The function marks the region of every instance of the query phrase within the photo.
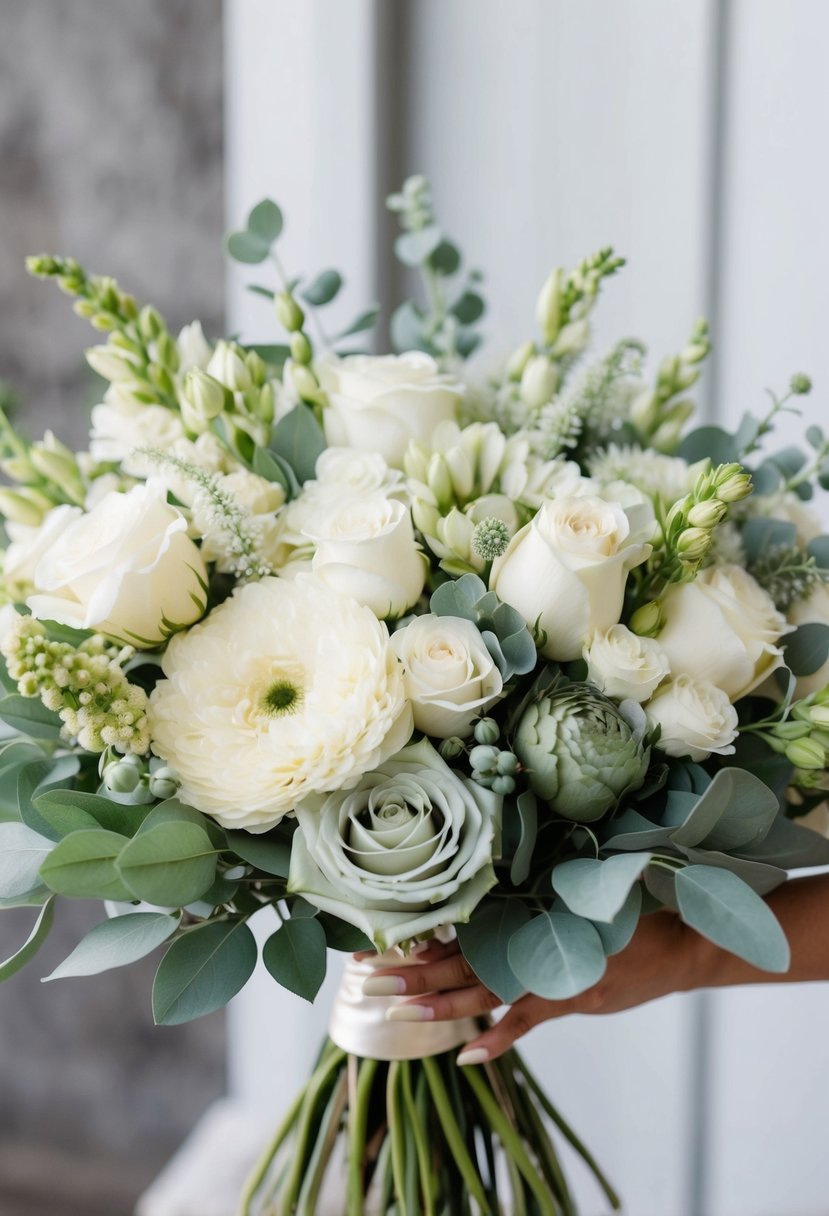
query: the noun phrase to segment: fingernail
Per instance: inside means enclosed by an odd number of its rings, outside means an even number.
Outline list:
[[[406,982],[401,976],[376,976],[367,978],[364,982],[362,988],[363,994],[367,996],[383,996],[400,995],[406,992]]]
[[[489,1053],[486,1048],[478,1047],[479,1048],[466,1049],[459,1054],[456,1059],[456,1064],[462,1067],[483,1064],[489,1060]]]
[[[392,1007],[385,1012],[386,1020],[392,1022],[422,1022],[434,1020],[435,1015],[432,1007],[410,1004],[405,1004]]]
[[[417,943],[410,949],[410,955],[417,956],[427,951],[434,943],[434,939],[428,939]]]

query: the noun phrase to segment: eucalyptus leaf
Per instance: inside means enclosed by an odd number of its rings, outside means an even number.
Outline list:
[[[96,825],[94,821],[84,823],[78,816],[74,825],[69,821],[55,828],[42,816],[35,804],[37,795],[48,790],[64,789],[73,783],[79,769],[79,762],[77,756],[65,756],[49,760],[43,758],[21,769],[18,774],[17,788],[18,810],[20,819],[34,830],[51,839],[58,840],[75,828]]]
[[[364,332],[370,329],[376,324],[380,311],[379,306],[374,305],[365,310],[356,317],[341,333],[336,336],[338,340]]]
[[[132,964],[146,956],[170,938],[179,926],[180,917],[158,912],[136,912],[112,918],[94,927],[81,941],[70,954],[43,982],[65,978],[95,975],[116,968]]]
[[[329,269],[320,273],[307,288],[300,291],[300,296],[307,302],[313,306],[321,307],[331,302],[337,295],[342,288],[343,282],[341,274],[337,270]]]
[[[253,472],[271,482],[281,485],[287,497],[295,497],[299,489],[299,485],[293,471],[283,459],[267,449],[260,447],[256,447],[252,462]]]
[[[283,214],[279,206],[269,198],[265,198],[254,207],[249,214],[247,222],[247,230],[256,235],[270,247],[281,234],[284,224]]]
[[[565,1000],[589,989],[601,979],[606,967],[605,952],[597,930],[589,921],[567,912],[549,912],[545,911],[514,933],[510,939],[508,950],[509,964],[517,979],[527,991],[552,1000]]]
[[[242,230],[231,233],[228,237],[226,243],[227,251],[235,261],[245,264],[256,264],[264,262],[270,254],[270,243],[248,230]]]
[[[208,837],[215,848],[220,850],[226,847],[226,834],[220,825],[212,818],[203,814],[195,808],[183,803],[175,796],[152,807],[140,827],[140,832],[146,832],[163,823],[175,822],[192,824],[200,828]]]
[[[510,868],[510,881],[518,887],[526,880],[529,874],[538,831],[537,798],[531,790],[525,790],[519,794],[514,804],[520,823],[520,833],[518,843],[513,856]]]
[[[54,847],[51,841],[41,836],[21,822],[0,823],[0,899],[15,901],[42,886],[39,876],[40,868]]]
[[[314,478],[317,459],[326,446],[324,433],[312,410],[305,403],[299,403],[277,423],[271,443],[273,451],[287,461],[300,483]]]
[[[43,905],[38,915],[33,928],[25,943],[12,955],[4,961],[0,961],[0,982],[7,980],[25,966],[37,953],[49,934],[54,920],[54,897],[50,897]]]
[[[59,736],[62,724],[58,715],[44,706],[39,698],[29,698],[15,693],[0,700],[0,719],[25,736],[54,740]]]
[[[764,839],[740,850],[741,855],[752,860],[762,861],[783,869],[791,869],[809,866],[829,866],[829,839],[806,827],[778,815]]]
[[[484,300],[478,293],[466,290],[461,295],[451,306],[449,311],[464,325],[471,324],[480,319],[485,310]]]
[[[611,922],[592,921],[600,937],[605,953],[608,957],[620,952],[629,944],[638,926],[643,902],[643,893],[641,884],[637,883],[631,888],[623,905]]]
[[[222,1008],[244,987],[252,974],[257,960],[256,942],[251,931],[243,920],[207,923],[188,930],[173,942],[160,963],[153,986],[153,1011],[156,1025],[181,1024]]]
[[[735,874],[761,896],[774,890],[785,882],[788,876],[786,870],[762,860],[742,858],[716,850],[681,847],[680,851],[689,863],[711,866],[726,869]]]
[[[270,974],[280,985],[312,1003],[324,980],[326,971],[326,934],[322,926],[315,918],[301,917],[288,919],[266,942],[263,948],[263,963]]]
[[[714,465],[739,461],[739,451],[734,437],[720,427],[712,426],[703,426],[692,431],[685,437],[676,453],[691,464],[708,457]]]
[[[414,350],[431,352],[431,346],[426,335],[425,324],[425,318],[412,301],[406,301],[396,309],[392,315],[390,323],[390,336],[393,349],[399,353]]]
[[[19,818],[18,781],[18,774],[26,766],[44,759],[44,752],[34,744],[24,741],[15,740],[6,744],[0,751],[0,817]]]
[[[657,825],[632,808],[627,808],[619,817],[610,821],[607,830],[613,833],[608,839],[602,841],[602,848],[608,850],[640,850],[666,844],[670,838],[672,828]]]
[[[727,851],[739,849],[763,839],[779,811],[779,804],[776,796],[760,778],[743,769],[728,766],[719,771],[682,824],[671,833],[674,844],[692,847],[699,846]]]
[[[277,368],[281,368],[290,355],[290,347],[286,344],[281,343],[271,344],[253,343],[245,346],[246,350],[254,352],[267,363]]]
[[[50,789],[35,795],[33,804],[41,819],[48,827],[55,839],[61,839],[70,831],[99,827],[126,837],[134,835],[153,808],[146,804],[126,804],[115,801],[105,796],[71,789]]]
[[[530,912],[523,900],[511,899],[486,899],[476,909],[468,923],[457,925],[458,942],[464,957],[482,983],[499,997],[504,1004],[511,1004],[521,996],[525,989],[524,984],[517,978],[510,965],[508,955],[509,944],[513,935],[530,922]]]
[[[771,453],[767,459],[779,469],[787,481],[795,476],[802,469],[806,462],[807,456],[799,447],[792,445]]]
[[[829,569],[829,535],[821,535],[810,540],[806,546],[806,550],[810,556],[814,557],[818,566],[823,569]]]
[[[676,869],[652,864],[645,870],[644,879],[647,892],[657,900],[659,904],[677,910],[676,885]]]
[[[676,876],[676,893],[680,914],[686,923],[711,941],[762,970],[777,973],[785,972],[790,964],[790,949],[783,930],[767,903],[739,878],[727,870],[701,865],[690,865]]]
[[[639,880],[651,859],[651,853],[620,853],[602,860],[590,858],[577,858],[562,862],[552,870],[552,887],[574,914],[593,920],[608,923],[613,921],[624,905],[632,888]]]
[[[146,831],[142,831],[126,844],[118,857],[117,868],[125,884],[134,897],[154,905],[164,907],[183,907],[198,899],[213,884],[218,855],[207,834],[194,823],[170,821],[160,823]]]
[[[829,625],[816,622],[811,622],[798,626],[794,631],[783,638],[781,643],[787,665],[794,675],[800,677],[814,674],[824,665],[829,657]]]
[[[440,228],[436,225],[429,225],[423,228],[412,231],[406,232],[397,237],[394,247],[396,256],[400,261],[409,266],[418,266],[426,261],[442,242],[442,234]]]
[[[441,275],[447,277],[456,273],[461,265],[461,252],[453,242],[443,239],[431,253],[427,260],[430,268]]]
[[[794,524],[784,520],[757,516],[746,521],[741,532],[741,538],[750,562],[754,562],[768,550],[779,547],[791,547],[796,544],[796,529]]]
[[[40,868],[40,875],[47,886],[58,894],[74,898],[130,901],[135,897],[119,875],[115,862],[122,848],[127,842],[123,836],[103,829],[90,829],[71,833],[55,846]]]
[[[241,830],[226,832],[227,847],[235,854],[264,873],[287,879],[289,872],[291,851],[290,842],[284,839],[260,834],[255,835]]]

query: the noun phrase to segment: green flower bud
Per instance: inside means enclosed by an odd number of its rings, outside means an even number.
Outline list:
[[[180,780],[177,773],[171,768],[165,766],[155,770],[149,777],[149,790],[153,797],[161,800],[165,800],[174,797],[180,786]]]
[[[218,380],[199,368],[194,368],[186,374],[183,392],[186,401],[192,411],[192,421],[197,421],[203,426],[222,413],[228,401],[228,391]],[[186,418],[189,429],[199,429],[190,425],[191,418]]]
[[[563,269],[557,268],[549,276],[545,282],[539,294],[536,305],[536,319],[545,344],[550,345],[554,342],[560,330],[562,319],[562,299],[565,282],[565,273]]]
[[[496,743],[500,736],[500,729],[497,722],[492,717],[484,717],[474,724],[473,735],[476,743],[484,745],[492,745]]]
[[[530,340],[519,346],[509,359],[506,365],[506,373],[508,378],[513,381],[519,381],[530,358],[536,354],[536,344]]]
[[[451,476],[442,455],[438,453],[434,453],[428,464],[426,481],[429,488],[434,495],[438,505],[443,510],[447,510],[454,504],[454,494]]]
[[[267,365],[260,355],[255,350],[249,350],[245,352],[245,362],[251,377],[252,383],[256,386],[262,386],[265,382],[267,374]]]
[[[826,751],[816,740],[809,738],[802,738],[789,743],[785,750],[786,759],[797,768],[808,770],[818,770],[826,767]]]
[[[139,313],[138,324],[142,337],[148,341],[153,341],[165,332],[165,324],[162,317],[155,308],[150,305],[145,305]]]
[[[791,392],[796,395],[804,395],[809,393],[812,388],[812,382],[809,376],[802,373],[797,373],[792,376],[789,383],[789,387]]]
[[[517,756],[513,753],[509,751],[499,751],[496,763],[496,769],[500,776],[511,776],[515,774],[519,767],[519,762]]]
[[[92,369],[104,379],[115,383],[135,380],[137,371],[135,364],[128,359],[113,352],[112,345],[89,347],[85,352],[86,361]]]
[[[268,424],[273,421],[275,411],[274,392],[271,383],[265,383],[259,391],[254,408],[255,415],[264,422]]]
[[[169,333],[165,332],[160,335],[155,344],[155,348],[156,358],[158,362],[171,371],[175,372],[178,368],[179,364],[179,354],[178,347],[176,342]]]
[[[293,383],[301,398],[314,404],[323,400],[324,396],[315,375],[310,368],[300,365],[293,365],[291,370]]]
[[[688,513],[688,523],[694,527],[709,530],[713,529],[726,516],[727,508],[725,503],[715,498],[695,504]]]
[[[812,722],[817,725],[829,727],[829,706],[821,704],[814,704],[809,709],[809,716]]]
[[[510,543],[510,530],[504,521],[494,517],[488,517],[476,525],[472,534],[471,545],[475,553],[485,562],[493,561],[504,553]]]
[[[302,309],[290,292],[282,291],[276,297],[275,304],[277,318],[280,324],[291,333],[302,329],[305,317]]]
[[[786,721],[778,723],[774,728],[774,732],[776,737],[785,741],[793,741],[810,735],[811,731],[811,724],[807,721],[801,721],[790,719]]]
[[[27,483],[37,479],[36,472],[27,456],[15,456],[2,461],[0,468],[11,479],[20,483]]]
[[[513,777],[508,775],[498,775],[492,779],[491,788],[494,793],[504,796],[508,795],[514,792],[516,787],[516,783]]]
[[[103,783],[110,792],[124,794],[129,794],[134,792],[140,783],[142,776],[140,769],[125,760],[113,762],[106,766],[103,773]]]
[[[531,788],[550,805],[553,813],[576,822],[594,822],[615,808],[623,795],[640,787],[648,771],[650,752],[644,743],[647,727],[644,711],[631,701],[625,704],[625,713],[611,700],[590,686],[558,680],[527,707],[519,723],[515,736],[515,752],[526,770]]]
[[[313,353],[310,341],[304,333],[299,330],[291,334],[290,341],[291,358],[297,363],[303,365],[307,365],[311,363]]]
[[[484,773],[492,771],[497,763],[498,750],[495,746],[481,745],[477,745],[470,750],[469,757],[472,768],[480,773]]]
[[[464,741],[456,736],[451,737],[441,740],[438,749],[440,755],[445,761],[450,762],[459,758],[464,753],[465,747]]]
[[[718,476],[716,480],[716,494],[724,503],[733,503],[741,500],[749,495],[752,491],[751,475],[737,466],[724,466],[732,470],[736,469],[740,471],[731,471],[725,476]]]
[[[656,638],[664,626],[664,616],[661,604],[657,601],[649,601],[638,608],[633,614],[630,621],[630,629],[639,636],[652,638]]]
[[[711,537],[709,532],[699,527],[691,527],[682,531],[677,539],[676,545],[677,551],[685,561],[700,561],[709,550],[711,543]]]
[[[12,490],[0,486],[0,513],[12,522],[31,527],[39,527],[46,513],[55,504],[36,491],[20,489]]]

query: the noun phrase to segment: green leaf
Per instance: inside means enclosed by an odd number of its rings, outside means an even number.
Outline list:
[[[243,831],[227,831],[226,836],[228,848],[243,860],[266,873],[288,879],[291,851],[290,842],[282,838],[278,839],[265,835],[256,835]]]
[[[632,888],[638,881],[651,859],[651,853],[621,853],[605,859],[578,858],[562,862],[553,869],[552,886],[573,913],[591,920],[611,923],[622,909]]]
[[[783,869],[792,869],[807,866],[829,866],[829,840],[810,829],[778,816],[763,840],[740,850],[746,858],[765,862]]]
[[[606,955],[610,956],[620,952],[630,943],[638,925],[643,901],[642,886],[637,883],[630,890],[624,904],[612,921],[608,923],[599,921],[593,922],[601,940]]]
[[[275,344],[268,344],[254,343],[245,345],[245,350],[254,352],[267,363],[277,368],[281,368],[290,354],[290,348],[288,345],[279,343]]]
[[[50,897],[41,909],[30,934],[25,943],[11,956],[4,961],[0,962],[0,982],[8,979],[15,974],[35,956],[50,932],[54,919],[54,897]]]
[[[785,870],[777,866],[760,860],[743,858],[717,850],[682,847],[680,850],[689,863],[728,869],[760,895],[764,895],[774,890],[785,882],[788,876]]]
[[[19,818],[18,781],[19,772],[27,765],[44,760],[44,754],[39,747],[24,741],[14,741],[5,745],[0,752],[0,817]]]
[[[338,294],[343,284],[343,278],[337,270],[329,269],[320,273],[309,286],[299,293],[302,299],[314,306],[321,307],[332,301]]]
[[[406,232],[397,237],[394,247],[397,258],[407,266],[418,266],[425,262],[441,243],[443,238],[441,231],[437,225],[430,225],[417,230]]]
[[[424,317],[411,301],[406,301],[396,309],[392,315],[390,323],[390,335],[392,346],[399,353],[412,350],[432,351],[426,334]]]
[[[455,244],[447,240],[442,240],[428,258],[428,263],[431,269],[443,276],[451,276],[457,272],[461,264],[461,253]]]
[[[609,850],[642,850],[665,844],[669,841],[672,829],[654,823],[632,808],[628,808],[608,825],[608,830],[614,833],[606,840],[602,841],[602,848]]]
[[[215,848],[219,850],[226,848],[226,834],[219,824],[213,819],[203,814],[195,808],[183,803],[175,796],[153,806],[141,825],[140,832],[145,832],[163,823],[175,822],[192,824],[200,828],[208,837]]]
[[[136,912],[112,918],[94,927],[82,940],[71,953],[43,982],[72,977],[89,976],[136,962],[149,954],[169,938],[178,928],[180,917],[154,912]]]
[[[228,253],[235,261],[246,264],[257,264],[266,260],[270,251],[270,243],[263,240],[255,234],[247,230],[230,233],[227,239],[226,245]]]
[[[829,569],[829,535],[822,535],[812,539],[806,546],[807,553],[814,557],[817,565],[823,569]]]
[[[675,845],[693,847],[699,846],[726,851],[737,850],[763,839],[779,811],[778,798],[761,779],[746,770],[728,766],[719,771],[704,794],[700,797],[682,823],[670,835]],[[683,796],[671,791],[673,797]]]
[[[54,835],[54,839],[61,839],[70,831],[99,827],[126,837],[134,835],[153,808],[149,805],[129,804],[120,803],[104,796],[70,789],[52,789],[36,795],[33,804],[42,820]]]
[[[62,724],[58,715],[44,706],[38,697],[29,698],[15,693],[0,700],[0,719],[24,735],[34,738],[55,739],[59,735]]]
[[[254,473],[273,483],[281,485],[287,497],[295,497],[299,490],[299,486],[292,469],[288,466],[286,462],[267,449],[257,446],[254,451],[252,464]]]
[[[280,207],[271,199],[265,198],[252,209],[248,216],[247,225],[248,231],[254,234],[270,246],[281,234],[284,224],[283,216]]]
[[[784,932],[768,905],[743,881],[727,870],[701,865],[690,865],[676,875],[676,893],[680,914],[688,925],[720,947],[729,951],[761,970],[777,973],[784,973],[790,965],[790,950]]]
[[[275,300],[275,294],[274,290],[264,286],[256,284],[246,284],[246,290],[252,294],[258,295],[270,301]]]
[[[57,844],[41,866],[40,873],[47,886],[58,894],[75,898],[129,901],[135,898],[117,871],[115,861],[126,842],[124,836],[102,829],[90,829],[72,833]]]
[[[769,454],[768,460],[779,469],[787,481],[798,473],[806,463],[807,455],[798,447],[793,445]]]
[[[44,758],[19,770],[17,785],[18,812],[21,820],[38,833],[51,839],[59,840],[70,831],[81,827],[96,826],[94,822],[83,822],[76,820],[74,824],[66,823],[63,830],[59,830],[46,821],[33,803],[37,795],[50,789],[60,789],[72,784],[79,768],[79,762],[77,756],[65,756],[56,759],[48,760]]]
[[[520,822],[520,834],[518,844],[514,853],[510,869],[510,881],[517,886],[522,884],[528,877],[538,831],[537,802],[534,792],[527,790],[520,793],[514,803]]]
[[[324,929],[327,944],[329,948],[342,952],[353,953],[360,951],[373,949],[373,943],[361,930],[331,914],[320,912],[317,919]]]
[[[479,905],[469,922],[457,926],[458,941],[464,957],[483,984],[497,995],[506,1005],[514,1002],[524,992],[524,985],[516,976],[509,962],[508,952],[510,940],[515,933],[529,923],[530,911],[522,901],[515,899],[489,899]]]
[[[326,446],[324,433],[312,410],[303,403],[299,403],[276,425],[271,444],[272,450],[288,462],[300,483],[314,478],[317,459]]]
[[[157,906],[182,907],[195,901],[212,885],[216,872],[217,854],[207,834],[194,823],[170,821],[160,823],[146,831],[141,831],[121,851],[117,864],[118,871],[134,897]]]
[[[746,521],[742,529],[741,536],[749,561],[754,562],[770,548],[783,547],[791,547],[796,544],[796,526],[784,520],[757,516]]]
[[[549,912],[545,911],[516,932],[510,939],[508,950],[509,964],[516,977],[528,991],[550,1000],[563,1000],[577,995],[594,986],[604,974],[606,963],[605,953],[597,930],[590,922],[567,912]]]
[[[454,302],[449,311],[464,325],[472,324],[481,318],[485,310],[485,304],[483,298],[477,293],[467,290]]]
[[[40,869],[53,847],[52,842],[36,833],[21,822],[0,823],[0,898],[14,901],[35,891],[41,886],[39,875]]]
[[[739,459],[739,451],[733,436],[721,428],[714,426],[703,426],[692,431],[683,440],[676,454],[692,464],[709,456],[714,465],[734,462]]]
[[[303,917],[286,921],[265,943],[262,956],[266,969],[278,983],[308,1001],[313,1001],[325,977],[326,969],[326,935],[322,925],[314,918]]]
[[[806,430],[805,435],[807,442],[816,450],[820,450],[824,442],[824,434],[821,428],[816,425],[810,425]]]
[[[787,665],[795,676],[808,676],[819,670],[829,658],[829,626],[821,623],[811,622],[799,626],[790,634],[785,636],[781,643]]]
[[[152,999],[155,1023],[159,1025],[174,1025],[181,1024],[222,1008],[244,987],[252,974],[257,960],[257,947],[252,932],[243,920],[202,924],[188,931],[171,944],[159,966],[154,982]]]
[[[379,306],[373,305],[359,314],[352,323],[337,336],[337,340],[364,332],[372,328],[375,324],[380,312]]]

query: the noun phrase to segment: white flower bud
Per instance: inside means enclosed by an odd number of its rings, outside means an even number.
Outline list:
[[[549,360],[546,356],[538,355],[530,359],[526,365],[521,378],[520,394],[523,401],[530,409],[539,409],[550,401],[556,391],[559,377],[557,368]]]
[[[0,513],[8,519],[16,523],[30,527],[39,527],[43,520],[45,515],[54,505],[51,501],[35,491],[25,490],[11,490],[0,486]]]
[[[516,381],[520,380],[524,370],[528,361],[536,352],[536,344],[530,340],[519,346],[509,359],[506,365],[506,373],[509,379]]]
[[[243,392],[250,388],[252,383],[250,372],[241,354],[233,344],[225,341],[219,341],[211,357],[206,370],[208,374],[233,391],[239,391]]]
[[[135,381],[137,368],[133,362],[124,355],[116,354],[109,344],[90,348],[85,351],[85,355],[88,365],[99,375],[110,382]]]
[[[197,367],[187,373],[182,396],[182,411],[188,430],[199,432],[224,410],[227,398],[227,390],[216,379]]]
[[[565,282],[565,272],[559,267],[551,273],[540,291],[536,306],[536,319],[545,343],[549,345],[554,342],[559,332],[561,324],[561,313],[562,295]]]
[[[552,348],[552,352],[556,357],[560,357],[577,353],[586,347],[590,338],[590,328],[589,323],[585,318],[566,325],[559,333]]]

